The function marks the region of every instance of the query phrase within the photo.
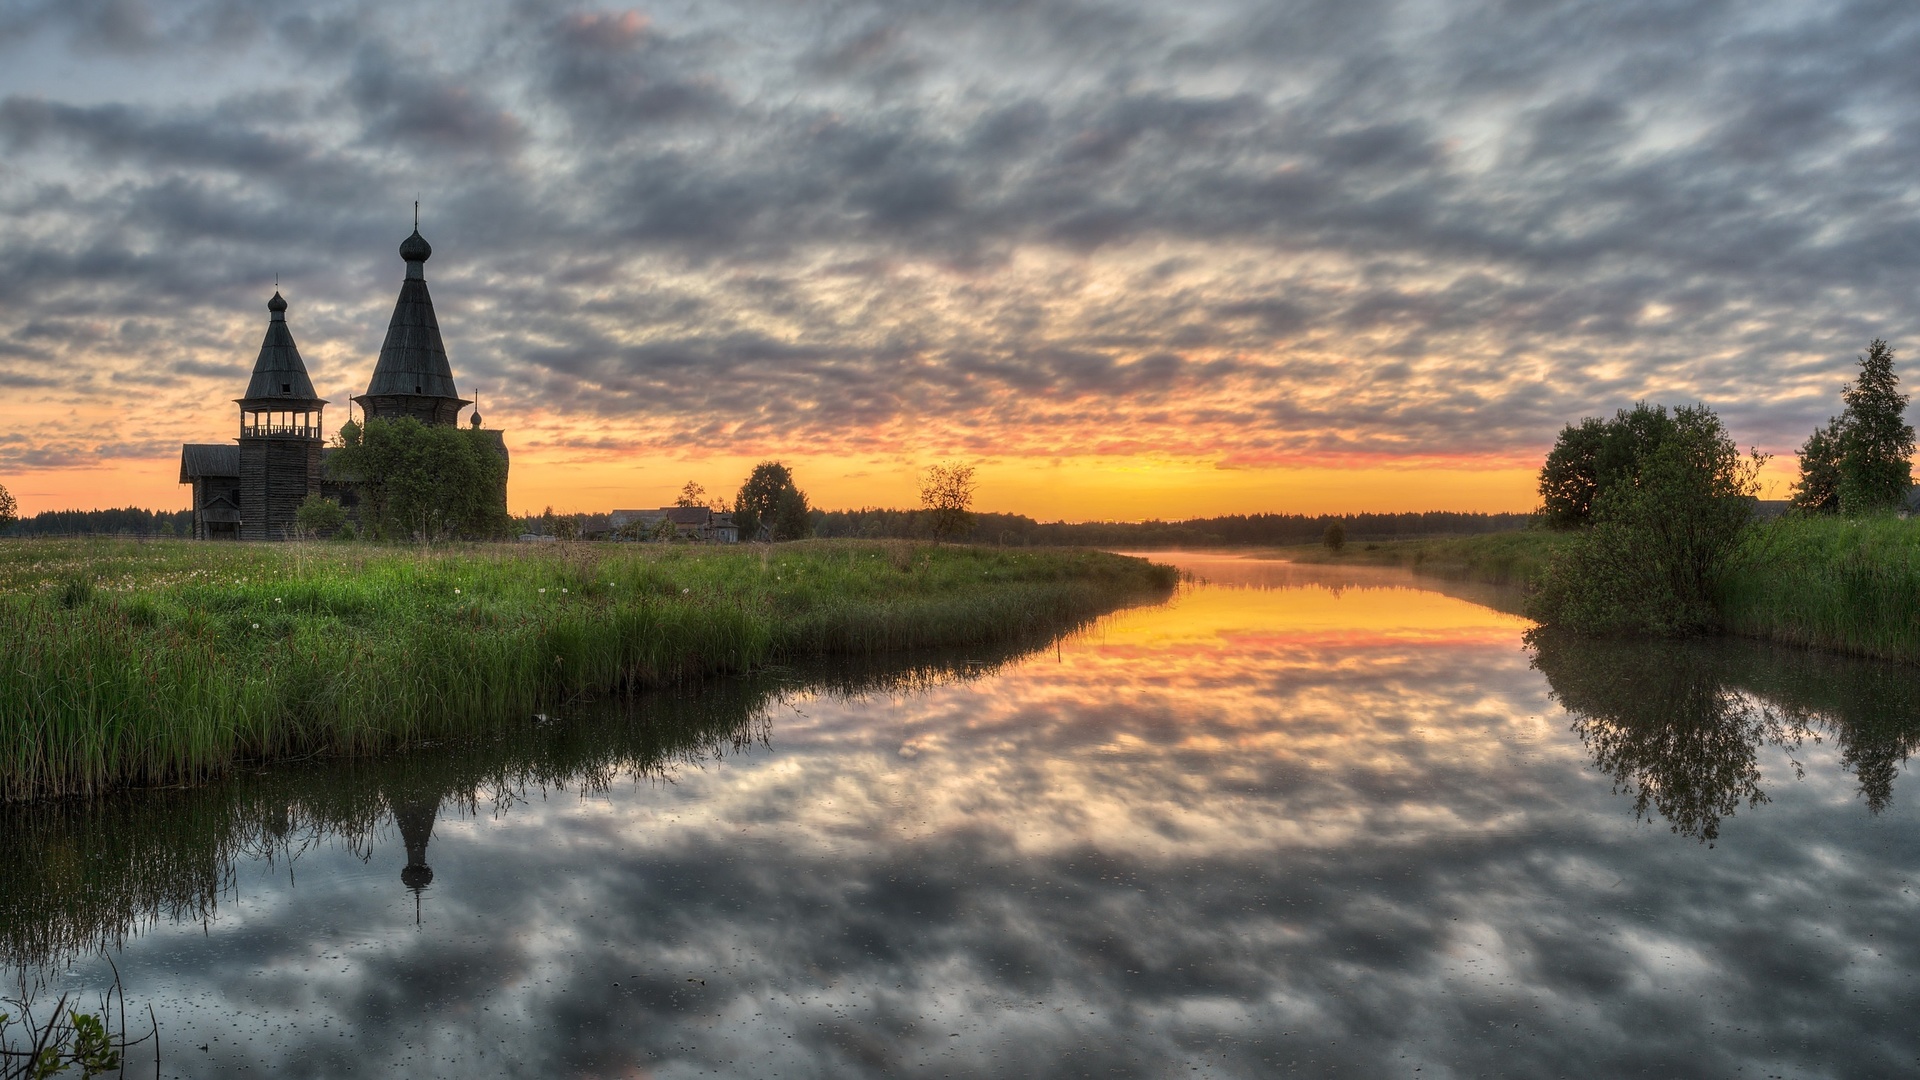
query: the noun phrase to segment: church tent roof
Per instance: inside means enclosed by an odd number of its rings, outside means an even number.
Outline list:
[[[432,251],[417,230],[400,247],[408,267],[366,396],[408,395],[459,399],[424,274],[424,263]]]
[[[269,302],[270,320],[245,396],[238,401],[246,407],[283,405],[289,409],[319,407],[325,403],[318,398],[285,319],[286,303],[277,291]]]

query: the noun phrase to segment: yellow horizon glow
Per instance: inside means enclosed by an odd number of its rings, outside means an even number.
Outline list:
[[[1253,513],[1343,514],[1434,511],[1527,512],[1537,506],[1536,467],[1501,458],[1481,465],[1468,457],[1420,465],[1383,463],[1226,468],[1200,459],[1097,458],[1044,460],[1007,458],[977,461],[976,511],[1025,515],[1046,522],[1174,520]],[[670,505],[687,480],[702,484],[710,496],[729,500],[760,456],[625,457],[515,451],[509,486],[509,505],[514,513],[536,513],[549,506],[561,513],[593,513]],[[136,506],[159,510],[187,508],[189,487],[177,484],[178,458],[125,460],[109,466],[24,471],[0,479],[18,500],[21,517],[47,510],[86,510]],[[814,507],[824,509],[915,508],[921,471],[941,457],[858,458],[791,454],[774,456],[789,466]],[[1762,473],[1763,498],[1785,498],[1797,474],[1793,460],[1776,457]]]

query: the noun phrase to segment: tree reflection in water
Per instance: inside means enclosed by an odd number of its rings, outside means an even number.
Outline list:
[[[1842,765],[1855,775],[1864,801],[1876,815],[1888,805],[1899,768],[1920,745],[1920,683],[1905,668],[1739,640],[1677,641],[1596,640],[1537,630],[1528,635],[1534,666],[1545,675],[1554,696],[1574,717],[1573,729],[1584,740],[1598,768],[1612,776],[1616,791],[1632,795],[1636,816],[1665,818],[1674,832],[1714,843],[1722,819],[1768,801],[1758,757],[1762,746],[1782,747],[1799,770],[1797,752],[1804,742],[1835,741]]]
[[[676,771],[768,740],[768,707],[795,691],[845,698],[904,692],[990,674],[1030,649],[976,647],[961,653],[922,654],[914,662],[858,661],[606,702],[568,718],[537,717],[488,739],[425,747],[376,759],[246,770],[215,783],[184,789],[126,791],[96,799],[0,804],[0,966],[48,969],[123,943],[154,922],[207,922],[234,893],[236,861],[255,858],[292,869],[303,851],[333,842],[368,860],[391,827],[400,831],[408,857],[396,880],[417,899],[433,879],[426,852],[437,814],[504,814],[524,800],[558,792],[600,793],[619,781],[667,780]]]

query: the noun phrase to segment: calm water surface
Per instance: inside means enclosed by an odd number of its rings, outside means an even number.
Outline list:
[[[1915,671],[1736,643],[1652,646],[1522,640],[1526,621],[1394,572],[1329,571],[1220,557],[1171,556],[1210,582],[1037,653],[941,655],[904,668],[788,676],[530,723],[492,744],[426,750],[380,763],[279,768],[211,787],[6,811],[0,818],[0,949],[44,994],[100,984],[104,943],[135,1006],[157,1010],[167,1075],[650,1076],[1882,1076],[1920,1069],[1920,836],[1907,756],[1920,742]]]

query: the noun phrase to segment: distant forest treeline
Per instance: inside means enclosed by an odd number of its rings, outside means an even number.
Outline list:
[[[1340,521],[1350,541],[1370,541],[1497,532],[1526,528],[1533,516],[1519,513],[1490,514],[1437,512],[1424,513],[1332,515],[1267,514],[1237,515],[1176,521],[1063,523],[1044,523],[1019,514],[977,513],[973,528],[959,539],[971,542],[1020,546],[1073,545],[1099,547],[1199,547],[1306,544],[1320,541],[1329,523]],[[15,536],[114,535],[161,537],[190,535],[191,513],[185,510],[170,512],[125,508],[87,511],[46,511],[21,520],[6,534]],[[810,512],[814,536],[829,538],[928,538],[933,534],[928,511],[873,509]],[[573,515],[587,536],[606,529],[608,514]],[[528,531],[541,531],[532,515],[521,522]]]
[[[1526,528],[1533,515],[1522,513],[1487,514],[1432,511],[1422,513],[1331,515],[1268,514],[1236,515],[1178,521],[1059,523],[1043,523],[1022,515],[976,513],[973,527],[962,539],[978,543],[1018,545],[1074,545],[1100,547],[1201,547],[1305,544],[1321,541],[1329,524],[1340,521],[1349,540],[1368,541],[1499,532]],[[852,511],[815,511],[811,514],[814,536],[826,537],[920,538],[932,535],[932,514],[922,510],[865,509]]]
[[[45,511],[20,520],[7,530],[0,530],[0,536],[114,535],[157,537],[190,535],[191,511],[151,511],[139,508],[128,508],[82,511],[74,510]]]

